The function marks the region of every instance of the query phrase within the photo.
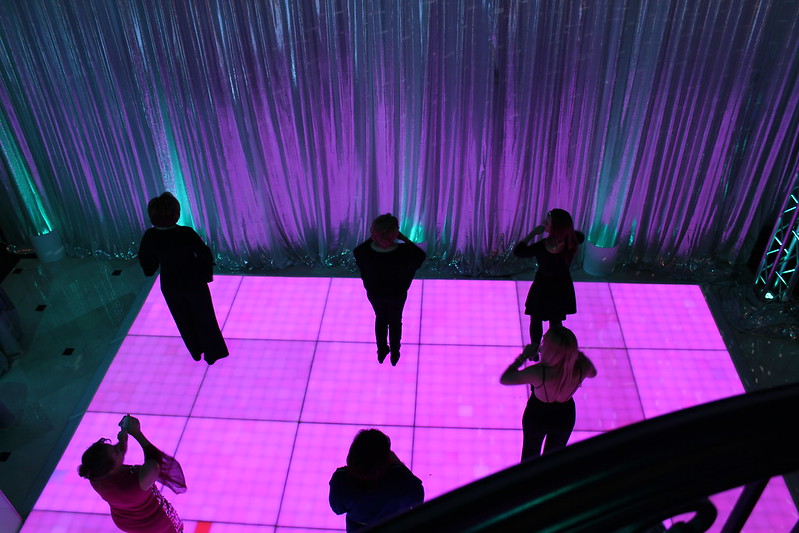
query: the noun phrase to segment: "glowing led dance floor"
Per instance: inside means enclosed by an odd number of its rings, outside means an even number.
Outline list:
[[[353,435],[363,427],[378,427],[389,435],[396,453],[424,483],[426,500],[518,462],[521,448],[521,420],[528,388],[499,386],[498,378],[527,340],[528,320],[520,311],[530,282],[418,280],[413,283],[405,310],[402,356],[397,367],[377,364],[373,336],[373,314],[359,279],[218,276],[211,286],[217,313],[232,355],[212,366],[190,359],[156,285],[140,311],[66,451],[23,528],[22,532],[114,532],[106,503],[75,473],[83,451],[100,437],[114,438],[123,413],[139,415],[144,432],[156,446],[175,456],[183,464],[189,489],[181,495],[164,492],[185,522],[186,532],[291,532],[345,529],[344,516],[336,516],[328,507],[328,482],[335,468],[343,465]],[[564,324],[575,331],[581,346],[598,367],[598,375],[576,393],[577,422],[572,442],[671,411],[744,392],[698,286],[576,283],[579,313]],[[798,517],[782,479],[774,478],[745,528],[746,532],[788,531]],[[719,522],[724,522],[739,489],[713,498],[721,506]],[[142,461],[139,446],[131,439],[128,464]]]

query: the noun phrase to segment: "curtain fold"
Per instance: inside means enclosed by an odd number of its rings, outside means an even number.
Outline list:
[[[717,2],[624,0],[570,1],[352,0],[263,2],[258,0],[72,0],[7,0],[0,12],[0,184],[0,224],[7,240],[21,249],[48,219],[72,253],[133,257],[147,223],[146,202],[166,189],[175,193],[184,208],[181,222],[195,227],[211,246],[221,267],[245,270],[277,269],[292,265],[353,265],[349,250],[366,238],[372,218],[386,211],[398,215],[404,232],[427,247],[431,267],[454,274],[503,274],[520,268],[508,250],[553,207],[567,208],[594,245],[618,246],[626,263],[693,269],[708,263],[745,261],[761,228],[772,225],[799,169],[799,18],[791,0]]]

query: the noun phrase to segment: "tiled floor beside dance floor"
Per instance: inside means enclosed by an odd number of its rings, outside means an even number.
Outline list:
[[[114,438],[122,414],[136,414],[151,441],[183,464],[189,488],[183,495],[166,494],[186,523],[186,532],[294,532],[344,529],[344,517],[333,514],[327,502],[329,478],[336,467],[343,465],[352,436],[363,427],[378,427],[390,436],[397,455],[423,480],[427,499],[517,463],[521,447],[521,417],[527,397],[527,388],[499,386],[498,376],[519,352],[527,335],[527,319],[520,312],[530,281],[417,280],[413,283],[405,311],[402,357],[397,367],[376,362],[371,310],[359,279],[218,276],[212,286],[215,307],[232,355],[211,367],[193,361],[184,347],[156,285],[135,320],[59,464],[23,528],[22,532],[114,532],[107,505],[76,472],[82,451],[100,437]],[[576,283],[580,314],[567,320],[600,373],[576,392],[577,422],[572,442],[668,412],[744,392],[698,286]],[[798,515],[781,478],[773,479],[744,531],[789,531]],[[722,506],[721,521],[730,510],[735,495],[725,493],[715,498]],[[141,462],[141,451],[132,439],[127,462]]]

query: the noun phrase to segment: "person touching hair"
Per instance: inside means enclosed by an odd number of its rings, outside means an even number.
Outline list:
[[[577,247],[586,239],[581,232],[575,231],[571,215],[563,209],[553,209],[546,214],[543,223],[535,228],[514,247],[513,252],[515,256],[525,258],[535,258],[538,266],[534,279],[525,302],[525,314],[530,315],[530,341],[536,348],[540,342],[543,331],[543,322],[548,321],[550,326],[561,326],[567,315],[576,313],[576,300],[573,282],[570,272],[570,266],[577,252]],[[546,237],[535,242],[531,242],[535,237],[547,233]]]
[[[598,372],[588,357],[578,349],[577,340],[572,331],[562,326],[556,326],[549,329],[544,336],[540,346],[540,361],[536,364],[520,369],[526,361],[534,359],[536,346],[528,345],[503,373],[499,382],[504,385],[530,384],[531,394],[524,412],[522,422],[523,434],[522,461],[541,456],[543,443],[545,453],[565,447],[575,425],[576,409],[573,396],[586,378],[594,378]]]
[[[186,491],[186,485],[181,466],[176,460],[157,449],[142,433],[139,419],[126,414],[120,422],[121,429],[118,434],[118,442],[112,446],[107,438],[101,438],[84,452],[78,472],[81,477],[88,479],[92,487],[109,505],[113,521],[121,531],[133,533],[179,533],[183,531],[183,524],[172,506],[163,496],[154,483],[160,482],[178,494]],[[142,446],[145,460],[142,465],[124,465],[128,441],[128,434]]]

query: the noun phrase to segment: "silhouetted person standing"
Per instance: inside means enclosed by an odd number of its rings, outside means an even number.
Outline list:
[[[541,340],[543,329],[543,321],[548,321],[550,327],[560,326],[568,314],[576,314],[576,300],[574,286],[570,271],[571,264],[577,252],[577,246],[586,239],[581,232],[575,231],[571,215],[567,211],[560,209],[553,209],[547,213],[542,225],[536,227],[514,247],[513,252],[516,257],[534,257],[539,265],[525,302],[525,314],[530,316],[530,331],[531,343],[537,348]],[[547,237],[530,244],[535,235],[547,233]]]
[[[576,421],[576,410],[573,395],[581,385],[584,379],[596,377],[598,371],[585,354],[579,351],[576,337],[572,331],[562,326],[554,326],[547,331],[542,340],[539,363],[519,370],[520,366],[527,360],[535,359],[535,345],[527,345],[524,350],[504,372],[500,378],[500,383],[506,385],[529,384],[531,388],[531,393],[522,419],[523,435],[522,461],[540,456],[543,443],[546,453],[566,446]]]
[[[163,295],[183,340],[193,359],[198,362],[203,356],[210,366],[219,359],[227,357],[229,353],[217,321],[208,284],[213,281],[213,261],[210,249],[192,228],[177,225],[180,215],[179,201],[168,191],[148,202],[148,214],[154,227],[147,230],[142,239],[139,250],[139,261],[146,276],[154,275],[160,266],[160,282]]]
[[[402,314],[407,297],[407,293],[416,272],[426,258],[426,253],[400,232],[397,218],[388,213],[376,218],[371,227],[371,237],[354,249],[354,255],[359,268],[367,296],[375,312],[375,333],[378,361],[382,364],[390,351],[392,365],[395,367],[400,358],[400,349],[402,330]],[[398,239],[403,242],[397,244]]]
[[[422,483],[397,457],[390,447],[390,438],[377,429],[360,430],[353,440],[347,458],[347,466],[336,469],[330,481],[329,501],[333,511],[337,514],[347,513],[346,520],[347,533],[355,532],[378,523],[394,515],[401,513],[421,504],[424,499],[424,491]]]

